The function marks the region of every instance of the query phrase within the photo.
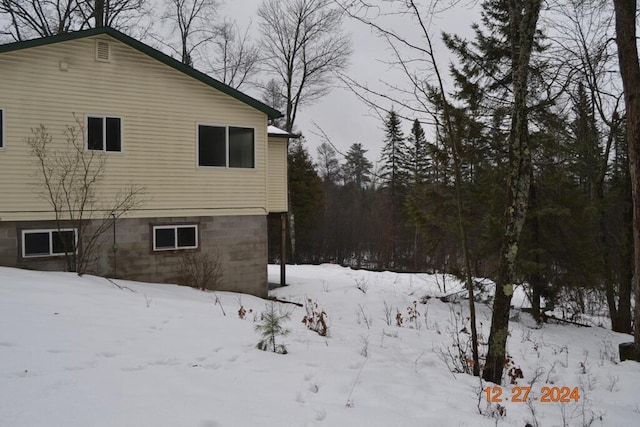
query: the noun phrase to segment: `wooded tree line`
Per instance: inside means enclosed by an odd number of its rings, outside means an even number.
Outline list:
[[[379,111],[385,110],[382,153],[368,153],[379,160],[375,166],[365,157],[367,142],[357,142],[339,156],[329,142],[320,145],[315,166],[302,143],[294,143],[290,152],[291,209],[296,217],[296,250],[292,254],[294,262],[333,262],[357,267],[411,271],[434,271],[493,278],[497,283],[489,348],[483,373],[485,379],[500,382],[507,330],[509,306],[514,285],[526,283],[534,314],[538,315],[543,297],[549,307],[561,296],[581,306],[591,292],[606,302],[615,331],[632,332],[632,299],[634,268],[634,197],[633,152],[630,124],[638,119],[630,114],[627,94],[617,73],[622,46],[613,42],[615,33],[620,37],[620,19],[616,28],[614,4],[605,1],[567,2],[556,5],[553,13],[541,14],[539,1],[488,0],[482,3],[481,22],[473,25],[475,37],[469,41],[445,32],[442,36],[448,50],[458,61],[448,69],[455,88],[451,91],[443,90],[441,70],[434,57],[429,33],[423,25],[426,44],[420,46],[368,16],[369,6],[360,1],[345,7],[345,12],[381,33],[396,54],[396,65],[403,69],[412,88],[385,96],[355,81],[347,79],[357,93]],[[413,1],[393,2],[420,26],[424,16]],[[431,75],[418,76],[414,63],[427,62]],[[631,62],[637,67],[636,46],[626,47],[636,53]],[[633,1],[625,13],[637,10]],[[407,93],[414,93],[415,101],[407,101]],[[636,28],[627,21],[627,32]],[[298,207],[296,200],[306,200]]]
[[[415,120],[405,135],[397,112],[391,111],[385,119],[385,143],[377,170],[367,156],[367,150],[359,143],[354,143],[340,160],[332,145],[324,143],[319,147],[315,165],[302,142],[294,142],[290,148],[289,166],[292,206],[296,218],[297,246],[294,263],[332,262],[362,268],[445,272],[462,275],[462,258],[457,219],[451,157],[437,136],[429,142],[419,121]],[[581,293],[596,289],[611,299],[610,309],[624,313],[623,330],[630,330],[630,310],[612,302],[624,300],[624,283],[631,284],[631,228],[632,210],[629,173],[623,119],[617,116],[613,135],[603,135],[597,131],[599,124],[584,85],[577,84],[567,115],[551,114],[531,138],[536,150],[540,150],[533,163],[529,210],[524,227],[518,263],[519,282],[530,284],[534,306],[539,307],[541,296],[552,302],[559,292]],[[462,134],[462,192],[465,202],[464,221],[467,225],[473,277],[493,277],[497,268],[500,245],[506,175],[505,130],[488,128],[475,123],[456,109],[456,131]],[[490,118],[497,123],[500,117]]]

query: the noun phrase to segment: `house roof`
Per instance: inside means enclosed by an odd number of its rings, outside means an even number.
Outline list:
[[[272,125],[268,125],[268,136],[274,137],[287,138],[298,138],[301,136],[294,134],[290,133],[284,130]]]
[[[282,117],[282,113],[275,109],[191,67],[186,65],[167,55],[125,34],[110,27],[100,27],[41,38],[0,45],[0,54],[25,49],[73,40],[100,35],[107,35],[193,78],[230,96],[264,113],[271,119]]]

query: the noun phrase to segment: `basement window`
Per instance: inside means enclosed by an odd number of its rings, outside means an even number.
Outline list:
[[[159,251],[185,249],[196,249],[198,246],[198,229],[197,225],[164,225],[162,226],[153,226],[153,251]]]
[[[57,256],[62,256],[75,252],[77,245],[77,229],[59,229],[22,230],[22,254],[23,258]]]
[[[87,140],[87,149],[93,151],[122,152],[122,121],[120,117],[98,116],[88,116],[86,128]]]

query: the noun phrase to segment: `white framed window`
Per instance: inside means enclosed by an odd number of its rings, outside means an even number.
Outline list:
[[[119,117],[92,115],[87,115],[86,122],[86,134],[87,150],[95,151],[118,152],[122,152],[122,119]]]
[[[255,168],[255,129],[250,127],[222,126],[198,124],[198,166],[222,167],[237,168],[247,168],[251,169]]]
[[[0,150],[4,148],[6,143],[5,142],[5,113],[3,108],[0,108]]]
[[[196,249],[198,246],[198,226],[194,224],[188,224],[184,225],[165,225],[153,226],[153,251],[159,251],[185,249]]]
[[[73,228],[67,228],[65,229],[50,229],[22,230],[22,254],[23,258],[61,256],[72,253],[77,249],[77,230]]]

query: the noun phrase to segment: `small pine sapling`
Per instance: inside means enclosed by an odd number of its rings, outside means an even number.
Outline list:
[[[284,344],[276,344],[276,337],[286,337],[290,332],[290,330],[285,328],[282,323],[290,319],[290,313],[278,314],[275,309],[275,306],[272,302],[267,308],[267,309],[261,316],[261,322],[255,326],[255,330],[260,333],[262,338],[258,343],[256,347],[261,350],[266,351],[272,351],[279,354],[287,354],[288,352]]]

